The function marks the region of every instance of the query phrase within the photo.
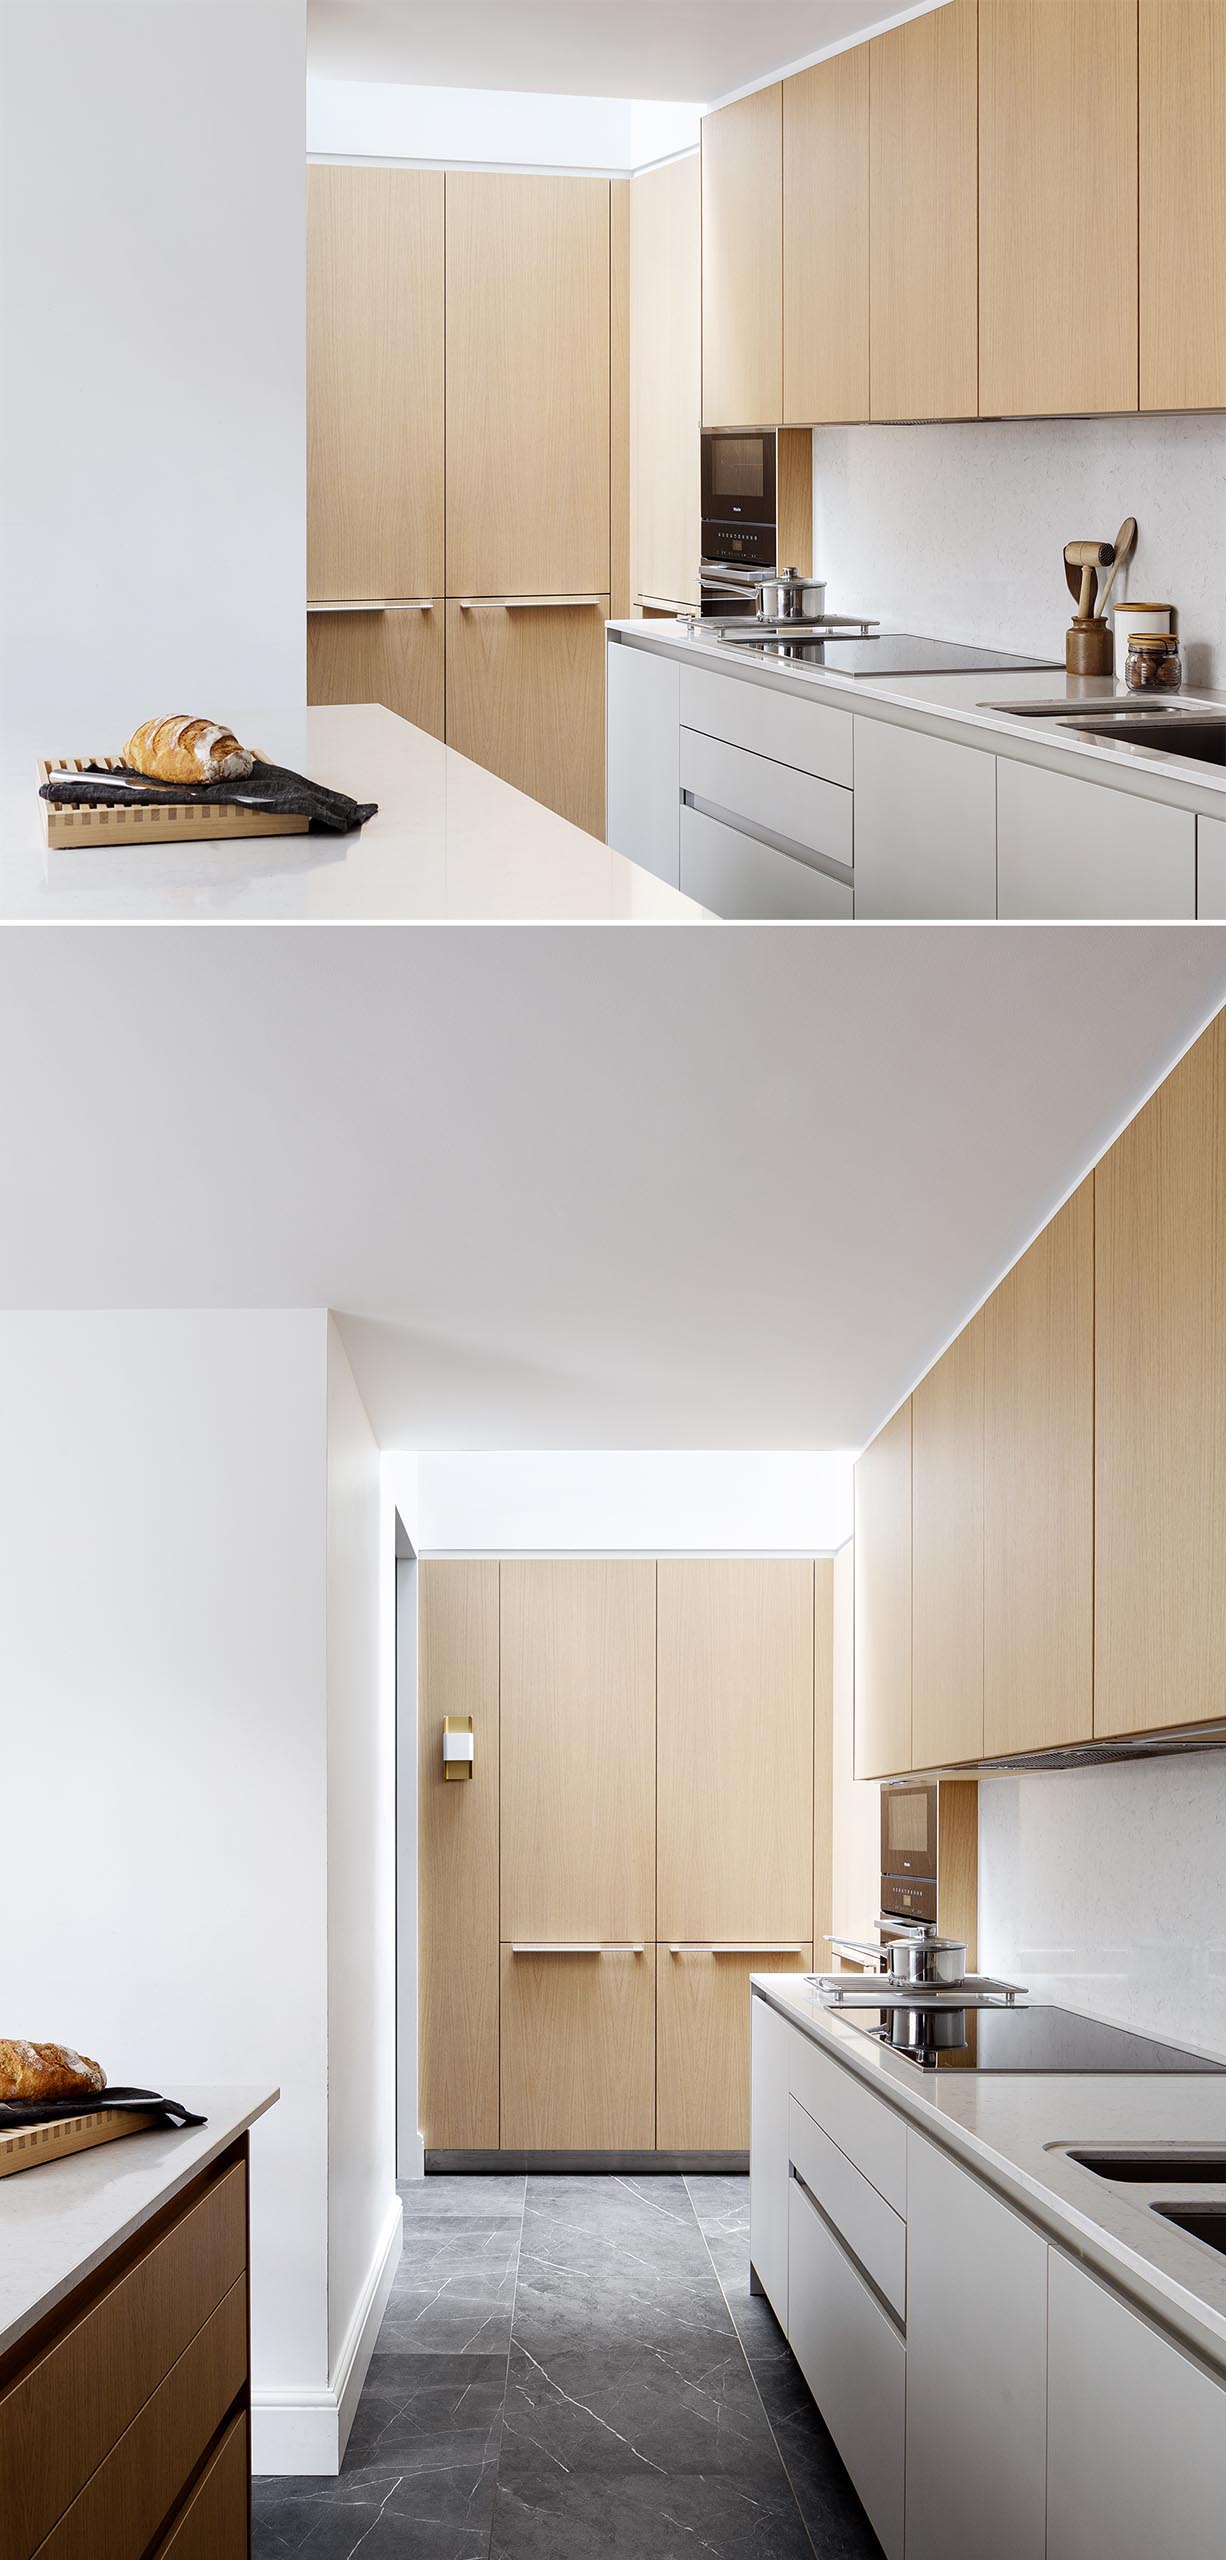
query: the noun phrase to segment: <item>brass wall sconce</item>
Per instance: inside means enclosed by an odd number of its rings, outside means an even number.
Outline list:
[[[474,1741],[472,1716],[449,1716],[443,1719],[443,1775],[445,1780],[471,1780],[474,1772]]]

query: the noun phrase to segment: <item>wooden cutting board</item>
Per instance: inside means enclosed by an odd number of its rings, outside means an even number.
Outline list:
[[[50,849],[129,845],[158,845],[304,833],[310,822],[305,816],[188,801],[161,800],[155,804],[100,807],[71,806],[39,798],[46,843]],[[38,761],[39,786],[61,771],[71,774],[92,763],[108,771],[121,768],[118,757],[55,757]]]
[[[55,2119],[14,2129],[0,2129],[0,2178],[164,2124],[160,2110],[101,2107],[72,2118]]]

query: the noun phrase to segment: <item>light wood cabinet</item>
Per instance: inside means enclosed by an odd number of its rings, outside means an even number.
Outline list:
[[[447,464],[446,591],[449,596],[609,594],[610,582],[610,197],[608,181],[590,178],[448,173],[446,180],[446,458]]]
[[[433,2149],[497,2147],[499,2136],[498,2045],[499,1983],[499,1565],[491,1560],[422,1562],[418,1579],[419,1647],[418,1788],[419,1840],[419,2116],[426,2147]],[[445,1715],[473,1716],[475,1773],[470,1781],[448,1782],[443,1778],[442,1727]]]
[[[912,1406],[909,1398],[864,1451],[855,1468],[854,1584],[855,1590],[855,1779],[875,1778],[909,1771],[912,1765]]]
[[[1096,1173],[1095,1734],[1118,1735],[1222,1717],[1221,1667],[1226,1648],[1226,1581],[1221,1564],[1226,1508],[1226,1014],[1220,1014],[1104,1157]]]
[[[444,453],[444,178],[436,172],[315,165],[307,173],[308,594],[313,599],[429,597],[443,593]]]
[[[631,589],[636,602],[697,607],[700,548],[701,298],[701,182],[697,152],[634,177],[630,190]]]
[[[504,2150],[649,2150],[655,2147],[655,2011],[652,1951],[524,1955],[502,1947],[501,2056],[501,2142]]]
[[[984,1308],[984,1519],[983,1748],[986,1758],[1088,1740],[1093,1733],[1094,1179],[1088,1177],[995,1290]]]
[[[659,1933],[662,1939],[744,1940],[757,1930],[766,1940],[808,1942],[812,1927],[813,1777],[813,1564],[783,1561],[662,1561],[658,1567],[657,1788]]]
[[[948,4],[884,35],[864,49],[871,76],[871,415],[874,420],[973,417],[978,410],[978,0],[948,0]]]
[[[378,702],[439,739],[444,736],[444,681],[445,605],[434,599],[422,610],[399,608],[353,612],[309,612],[307,626],[308,701],[312,704]]]
[[[783,251],[783,417],[796,423],[864,421],[869,413],[869,47],[857,46],[792,76],[782,84]]]
[[[984,1318],[981,1310],[915,1389],[912,1399],[912,1554],[913,1576],[912,1692],[912,1766],[921,1769],[979,1759],[983,1750],[983,1636]]]
[[[1048,2329],[1047,2560],[1151,2560],[1159,2552],[1180,2560],[1220,2560],[1226,2504],[1226,2389],[1089,2274],[1053,2249],[1050,2253]]]
[[[1226,406],[1226,13],[1221,0],[1139,0],[1139,144],[1140,406],[1145,411]]]
[[[604,684],[606,595],[593,604],[485,607],[451,602],[447,609],[447,742],[453,747],[598,838],[604,830]]]
[[[757,1949],[696,1948],[664,1943],[657,1948],[656,2042],[657,2060],[656,2144],[663,2151],[747,2152],[750,2138],[750,1977],[753,1972],[790,1973],[811,1970],[814,1948],[808,1943],[784,1950],[767,1945]]]
[[[980,10],[979,210],[980,296],[979,409],[983,415],[1052,415],[1136,410],[1138,397],[1137,99],[1137,1],[992,0]]]
[[[703,423],[707,426],[771,426],[781,419],[783,398],[782,307],[783,232],[782,87],[776,82],[703,118],[701,131]]]
[[[505,1562],[501,1569],[501,1936],[508,1941],[652,1941],[654,1929],[655,1728],[655,1566],[622,1561]]]

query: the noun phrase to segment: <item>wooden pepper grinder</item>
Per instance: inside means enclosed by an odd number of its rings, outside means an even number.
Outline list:
[[[1064,547],[1066,583],[1077,604],[1077,611],[1066,635],[1066,671],[1078,676],[1110,676],[1113,672],[1113,638],[1105,618],[1095,613],[1099,584],[1099,570],[1112,567],[1116,550],[1110,542],[1074,541]]]

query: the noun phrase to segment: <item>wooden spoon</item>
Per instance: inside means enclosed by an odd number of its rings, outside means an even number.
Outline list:
[[[1130,518],[1125,520],[1116,536],[1112,566],[1098,601],[1098,614],[1104,615],[1108,596],[1120,569],[1128,564],[1136,547],[1138,530],[1136,519]]]

